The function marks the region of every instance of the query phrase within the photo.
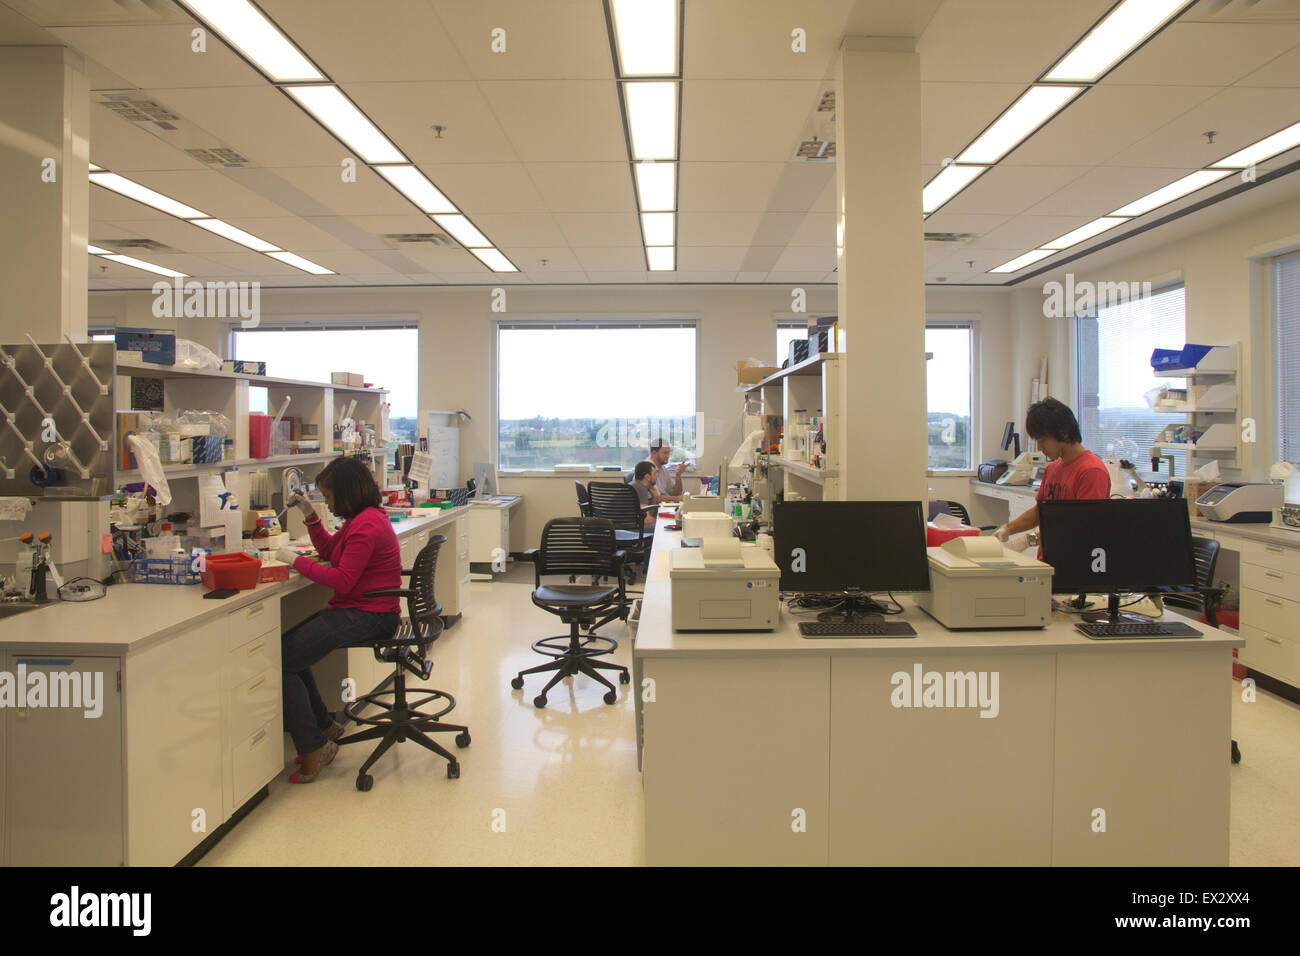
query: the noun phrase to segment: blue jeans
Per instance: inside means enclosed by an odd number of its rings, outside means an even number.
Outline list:
[[[400,624],[401,616],[395,613],[380,613],[351,609],[326,609],[316,613],[282,635],[283,707],[284,728],[291,734],[299,756],[323,747],[326,739],[324,733],[332,724],[333,719],[318,690],[311,667],[331,652],[343,646],[392,637]]]

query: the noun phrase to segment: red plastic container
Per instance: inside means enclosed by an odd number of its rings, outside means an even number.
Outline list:
[[[269,457],[270,453],[271,427],[272,419],[270,415],[259,413],[249,413],[249,438],[250,458],[261,459]]]
[[[927,547],[938,547],[954,538],[964,536],[979,536],[979,528],[969,527],[964,527],[956,529],[943,529],[936,526],[932,523],[927,523],[926,533],[927,541]]]
[[[229,589],[252,589],[257,586],[262,566],[260,560],[242,553],[210,554],[206,559],[206,568],[201,573],[201,578],[205,586],[212,590]]]

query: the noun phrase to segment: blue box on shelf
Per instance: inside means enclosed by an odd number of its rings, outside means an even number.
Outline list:
[[[176,339],[175,333],[144,330],[126,330],[115,332],[115,347],[121,351],[138,351],[142,353],[142,361],[146,363],[165,365],[175,365]]]
[[[147,558],[143,557],[134,559],[131,565],[131,578],[133,583],[182,585],[190,585],[202,583],[200,575],[192,570],[182,575],[174,573],[170,558]]]
[[[222,461],[223,445],[223,439],[219,436],[192,436],[190,440],[192,444],[192,451],[191,460],[193,464],[218,463]]]
[[[1204,345],[1187,344],[1181,349],[1155,349],[1151,356],[1150,363],[1153,370],[1160,372],[1183,371],[1192,371],[1211,350],[1214,346]]]
[[[806,339],[800,340],[796,339],[789,342],[789,364],[794,365],[800,362],[807,360],[809,356],[809,341]]]

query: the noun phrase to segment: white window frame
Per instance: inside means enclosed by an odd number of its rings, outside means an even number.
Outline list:
[[[929,466],[927,446],[926,477],[975,477],[978,472],[978,465],[983,459],[983,397],[981,381],[980,324],[982,316],[978,314],[935,314],[926,316],[925,328],[970,328],[970,337],[971,439],[971,463],[968,469],[934,469]],[[928,418],[928,401],[927,397],[927,422]]]

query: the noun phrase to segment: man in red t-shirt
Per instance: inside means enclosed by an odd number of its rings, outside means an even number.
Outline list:
[[[1038,443],[1039,449],[1051,460],[1046,469],[1036,496],[1037,500],[1084,499],[1105,499],[1110,497],[1111,479],[1107,466],[1095,454],[1083,447],[1078,422],[1070,408],[1056,399],[1047,398],[1030,406],[1026,414],[1025,429],[1029,436]],[[1039,523],[1038,509],[1036,504],[1020,516],[999,528],[995,534],[1004,543],[1013,535],[1036,528]]]

